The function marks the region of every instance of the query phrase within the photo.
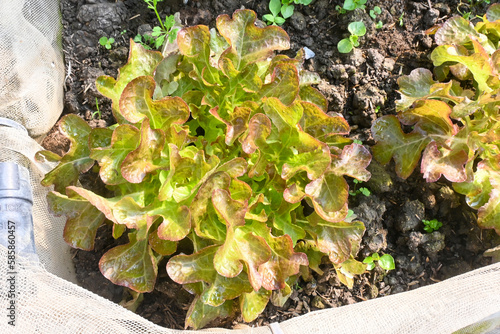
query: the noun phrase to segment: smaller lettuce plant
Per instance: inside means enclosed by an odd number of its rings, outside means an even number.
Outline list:
[[[384,164],[394,159],[397,174],[403,178],[409,177],[418,164],[421,157],[420,170],[427,182],[435,182],[443,176],[450,181],[457,192],[466,195],[466,200],[470,207],[478,210],[478,223],[481,228],[494,229],[500,235],[500,50],[500,3],[490,7],[481,21],[474,26],[462,17],[452,17],[434,32],[437,46],[430,55],[435,67],[436,77],[442,80],[434,80],[432,72],[424,68],[415,69],[411,73],[398,79],[401,97],[397,104],[397,116],[384,116],[376,120],[372,126],[372,133],[377,143],[373,148],[374,157],[380,162]],[[452,75],[453,79],[444,81],[448,74]]]
[[[253,321],[270,301],[281,307],[291,294],[298,275],[310,275],[310,270],[321,273],[320,264],[324,255],[329,257],[341,282],[352,287],[355,275],[364,273],[365,265],[355,259],[365,228],[363,223],[353,219],[346,221],[349,188],[345,177],[367,182],[371,174],[365,169],[371,160],[368,150],[347,138],[349,126],[340,114],[327,114],[328,104],[324,96],[310,84],[319,82],[319,76],[304,69],[304,52],[300,51],[294,59],[274,52],[290,48],[289,36],[278,26],[256,27],[256,13],[241,9],[230,16],[221,14],[216,21],[217,30],[201,25],[183,28],[177,36],[178,51],[164,56],[159,52],[147,50],[131,41],[129,60],[120,70],[118,78],[104,76],[97,79],[97,89],[112,101],[112,111],[117,123],[110,128],[92,128],[77,115],[67,115],[60,121],[60,129],[71,141],[71,149],[62,157],[47,151],[38,152],[37,158],[60,162],[43,180],[41,184],[56,187],[47,198],[54,213],[67,216],[63,237],[73,248],[93,250],[97,230],[105,222],[111,225],[113,237],[127,236],[129,242],[109,249],[98,262],[102,274],[111,281],[140,293],[153,291],[158,274],[158,265],[163,258],[167,259],[166,271],[172,280],[180,284],[195,297],[186,315],[186,327],[201,328],[215,318],[229,316],[239,309],[245,321]],[[106,197],[77,185],[78,176],[94,167],[109,192]],[[303,202],[315,210],[308,217],[303,213]]]
[[[366,28],[365,24],[361,21],[351,22],[348,26],[348,30],[351,35],[347,38],[342,39],[337,45],[339,52],[343,53],[347,53],[351,52],[354,47],[358,47],[359,43],[358,39],[366,34]]]

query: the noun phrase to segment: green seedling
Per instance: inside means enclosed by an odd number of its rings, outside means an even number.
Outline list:
[[[365,5],[367,1],[368,0],[345,0],[343,5],[343,9],[346,10],[351,11],[359,8],[360,9],[365,9]]]
[[[294,6],[290,4],[284,4],[279,0],[271,0],[269,4],[269,8],[272,14],[267,14],[263,16],[263,19],[267,21],[268,24],[276,25],[280,25],[284,24],[285,20],[293,15],[294,10]]]
[[[400,27],[401,25],[401,28],[404,24],[404,12],[403,12],[398,19]]]
[[[335,10],[340,14],[345,14],[347,11],[340,6],[338,5],[336,5]]]
[[[122,31],[121,30],[120,35],[124,35],[127,31],[126,29]]]
[[[422,220],[425,226],[424,229],[427,233],[431,233],[438,230],[443,224],[439,221],[437,219],[436,219],[429,220]]]
[[[102,115],[101,114],[98,103],[98,101],[97,97],[95,98],[96,104],[96,108],[97,110],[91,114],[92,118],[95,118],[96,114],[97,115],[99,120],[100,120]]]
[[[354,47],[358,47],[359,43],[358,38],[366,34],[366,29],[365,25],[361,20],[356,22],[352,22],[348,25],[348,29],[351,34],[348,38],[342,39],[337,45],[339,52],[343,53],[347,53],[351,52]]]
[[[381,106],[377,106],[374,111],[375,113],[379,113],[381,108]]]
[[[376,16],[381,14],[381,9],[379,6],[375,6],[369,13],[370,17],[374,20],[376,20]],[[382,28],[383,24],[383,22],[379,20],[375,25],[376,29],[378,29]]]
[[[375,20],[376,18],[376,16],[381,14],[381,8],[377,6],[376,6],[371,10],[370,10],[369,14],[371,18]]]
[[[111,37],[111,38],[108,39],[108,38],[104,36],[99,39],[99,43],[107,49],[111,49],[112,45],[115,41],[115,39]]]
[[[395,262],[393,257],[389,254],[385,254],[381,256],[380,257],[378,253],[374,253],[370,256],[366,257],[363,261],[363,263],[367,265],[366,269],[369,270],[373,270],[375,267],[375,261],[377,261],[378,265],[383,269],[388,271],[391,270],[395,269]]]
[[[355,189],[351,191],[349,191],[349,193],[351,196],[355,196],[359,194],[362,194],[367,197],[371,195],[371,191],[367,188],[365,187],[361,187],[358,189],[356,189],[357,185],[363,182],[355,179],[353,181],[355,185]],[[352,142],[356,143],[357,139]],[[360,140],[359,142],[361,143]]]

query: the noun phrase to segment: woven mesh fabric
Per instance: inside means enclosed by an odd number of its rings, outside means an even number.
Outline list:
[[[56,217],[49,212],[46,196],[51,189],[41,186],[40,182],[46,172],[50,171],[54,167],[54,163],[39,163],[34,160],[35,153],[43,149],[36,141],[32,139],[24,132],[18,129],[0,126],[0,136],[2,139],[0,149],[0,162],[7,161],[14,161],[26,167],[30,170],[30,179],[33,192],[33,216],[35,240],[36,249],[41,262],[48,271],[70,281],[76,281],[73,265],[71,259],[70,248],[63,240],[62,235],[65,222],[65,217]]]
[[[46,194],[50,190],[39,185],[43,175],[54,166],[49,163],[39,163],[34,160],[35,153],[42,149],[33,138],[40,138],[54,125],[62,110],[62,88],[64,76],[59,40],[60,32],[58,0],[0,0],[0,116],[17,121],[28,129],[29,135],[18,129],[0,126],[0,161],[15,161],[29,169],[34,198],[33,213],[36,246],[40,263],[31,263],[19,256],[16,271],[16,327],[8,325],[7,308],[10,303],[7,280],[10,276],[7,261],[7,249],[0,245],[0,309],[4,312],[0,318],[0,333],[168,333],[196,333],[193,331],[180,331],[159,327],[135,314],[74,284],[75,278],[69,247],[64,243],[62,235],[65,219],[52,216],[47,208]],[[209,333],[257,334],[326,333],[451,333],[466,327],[461,333],[481,333],[489,331],[498,326],[500,314],[500,264],[495,264],[437,284],[412,291],[339,308],[314,312],[269,327],[249,328],[236,330],[210,329],[203,331]]]
[[[32,0],[18,0],[14,1],[0,1],[0,117],[10,118],[25,126],[33,138],[38,138],[46,134],[57,120],[62,110],[63,102],[63,89],[64,69],[60,36],[61,27],[59,9],[59,1],[55,0],[46,1]]]

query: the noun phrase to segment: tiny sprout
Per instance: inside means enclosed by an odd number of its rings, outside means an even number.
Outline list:
[[[347,11],[340,6],[338,5],[336,5],[335,10],[340,14],[345,14]]]
[[[99,120],[100,120],[102,115],[101,114],[98,103],[98,100],[96,96],[95,100],[96,104],[96,109],[97,109],[96,111],[91,114],[93,115],[91,115],[93,119],[96,117],[97,114]]]
[[[443,224],[436,219],[431,219],[433,220],[422,220],[425,226],[424,225],[424,229],[427,233],[431,233],[438,230]]]
[[[353,191],[349,191],[349,193],[351,196],[355,196],[361,193],[362,194],[367,197],[371,196],[371,192],[368,188],[364,187],[360,187],[359,189],[356,189],[357,185],[363,182],[356,179],[354,179],[353,182],[355,185],[355,190]]]
[[[374,253],[370,256],[366,257],[363,261],[363,263],[367,265],[366,269],[369,270],[373,270],[375,267],[375,261],[377,261],[379,266],[383,269],[388,271],[391,270],[395,269],[395,262],[393,257],[389,254],[385,254],[381,256],[377,253]]]
[[[99,39],[99,43],[107,49],[110,50],[112,45],[115,41],[115,39],[111,37],[111,38],[108,39],[108,38],[104,36]]]
[[[371,9],[369,14],[371,18],[375,20],[376,18],[376,16],[381,14],[381,8],[379,6],[375,6],[372,10]]]

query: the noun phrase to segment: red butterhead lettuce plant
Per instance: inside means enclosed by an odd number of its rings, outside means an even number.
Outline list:
[[[431,58],[434,64],[436,76],[443,77],[451,73],[455,79],[445,82],[434,81],[431,71],[421,68],[413,70],[409,75],[398,79],[401,97],[397,104],[397,116],[384,116],[373,123],[372,132],[377,143],[373,148],[374,157],[382,163],[387,163],[394,158],[396,171],[400,177],[407,178],[414,170],[422,156],[420,168],[424,178],[429,182],[435,182],[442,176],[452,182],[455,190],[466,196],[467,203],[473,208],[478,210],[478,223],[482,228],[493,229],[500,234],[500,79],[500,52],[499,48],[500,30],[500,5],[496,4],[490,7],[482,22],[473,25],[462,17],[451,18],[435,31],[435,39],[438,46],[432,51]],[[411,132],[403,131],[400,123],[407,128],[411,127]]]
[[[263,311],[269,300],[282,305],[291,293],[291,286],[300,272],[307,277],[310,268],[321,273],[319,266],[323,255],[328,255],[343,282],[352,286],[353,275],[364,271],[364,265],[355,259],[365,227],[361,222],[346,222],[348,189],[345,176],[367,181],[370,175],[366,168],[372,158],[367,150],[344,137],[349,133],[349,126],[341,115],[327,115],[327,102],[321,93],[310,85],[320,78],[303,68],[303,52],[292,58],[273,52],[289,48],[289,38],[282,28],[274,26],[259,28],[255,26],[256,14],[248,10],[240,10],[231,17],[224,15],[217,17],[217,32],[201,25],[182,29],[177,37],[178,51],[165,56],[158,52],[148,51],[131,41],[129,60],[121,69],[117,79],[106,76],[97,79],[97,89],[112,101],[112,108],[117,124],[105,129],[92,129],[76,115],[68,115],[61,120],[60,130],[71,140],[71,149],[63,158],[44,150],[37,156],[61,163],[43,179],[43,184],[56,186],[49,196],[50,206],[55,213],[68,216],[63,238],[74,248],[92,250],[97,229],[107,220],[112,223],[114,238],[128,233],[128,243],[113,248],[104,254],[99,263],[102,274],[114,283],[141,292],[150,292],[154,288],[160,259],[171,256],[166,267],[169,276],[196,296],[187,314],[186,326],[200,328],[216,317],[229,315],[237,305],[246,321],[252,321]],[[77,185],[78,174],[89,170],[96,161],[100,177],[113,196],[104,197]],[[193,250],[179,249],[174,257],[179,241],[188,238]],[[306,217],[302,210],[302,200],[309,202],[315,212]]]

